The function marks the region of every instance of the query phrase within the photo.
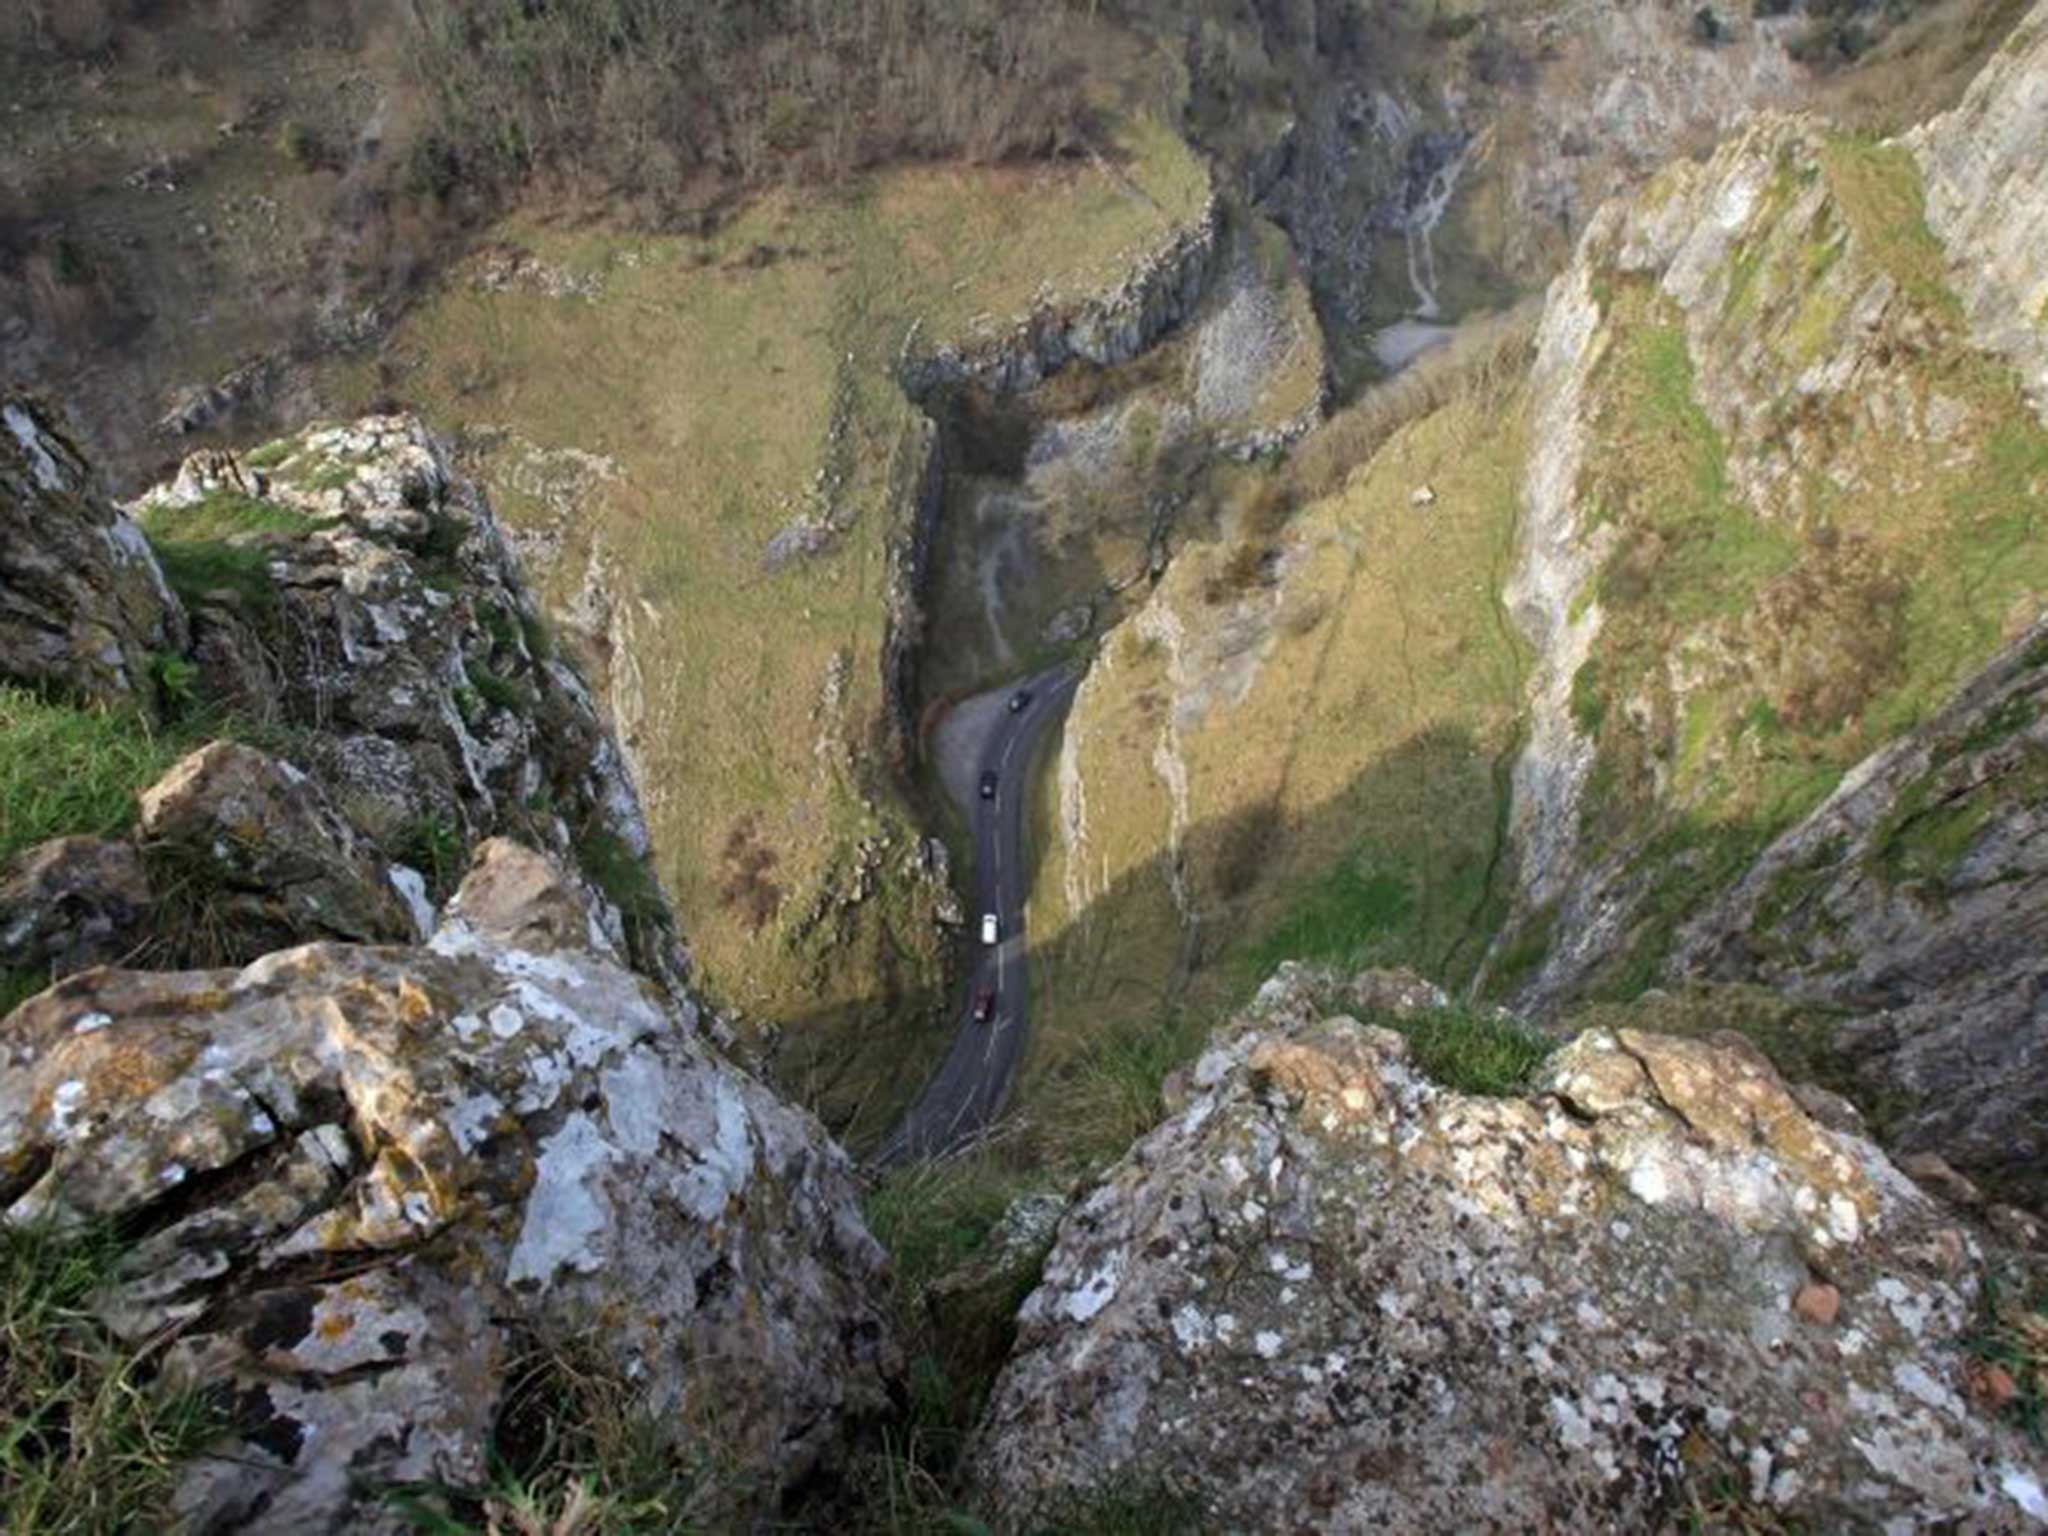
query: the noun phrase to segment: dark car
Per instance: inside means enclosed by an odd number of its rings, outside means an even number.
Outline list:
[[[993,987],[985,985],[979,988],[974,995],[972,1007],[972,1017],[976,1023],[987,1023],[993,1018],[996,1004],[996,993]]]
[[[979,787],[980,798],[984,800],[992,800],[996,798],[998,782],[998,774],[993,770],[983,771],[980,778]]]
[[[1033,696],[1029,690],[1019,690],[1010,696],[1008,703],[1008,710],[1013,714],[1020,713],[1030,704]]]

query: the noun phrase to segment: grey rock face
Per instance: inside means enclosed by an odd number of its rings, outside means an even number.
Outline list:
[[[157,856],[172,854],[212,890],[215,915],[260,950],[321,938],[387,943],[423,939],[385,864],[329,802],[317,783],[302,771],[246,746],[219,740],[187,756],[141,796],[140,834]]]
[[[207,693],[296,728],[306,742],[306,765],[340,813],[371,841],[418,867],[461,860],[463,847],[508,833],[578,866],[592,853],[648,896],[633,913],[594,883],[588,893],[615,938],[629,943],[637,963],[679,988],[687,961],[643,863],[650,842],[632,776],[582,679],[553,646],[494,513],[471,484],[451,474],[436,439],[413,417],[392,415],[306,431],[268,452],[261,472],[215,450],[192,455],[171,483],[145,494],[139,505],[188,504],[223,489],[259,496],[309,520],[304,532],[266,536],[266,569],[276,600],[262,613],[210,603],[195,615],[195,651]]]
[[[1965,1401],[1955,1338],[1972,1324],[1982,1255],[1976,1239],[1862,1139],[1821,1128],[1752,1048],[1634,1033],[1590,1032],[1552,1057],[1540,1092],[1524,1099],[1469,1098],[1424,1079],[1399,1035],[1332,1013],[1302,974],[1285,969],[1194,1069],[1196,1096],[1069,1208],[972,1452],[973,1473],[1005,1512],[1020,1517],[1086,1489],[1163,1486],[1193,1497],[1217,1530],[1660,1530],[1716,1499],[1765,1521],[1815,1528],[2029,1530],[2047,1508],[2039,1451]]]
[[[1869,1101],[1887,1106],[1886,1136],[1897,1147],[1931,1150],[2033,1203],[2048,1201],[2048,625],[2013,645],[1935,720],[1866,761],[1816,812],[1772,843],[1742,880],[1684,930],[1671,966],[1675,973],[1757,982],[1847,1016],[1832,1026],[1832,1050],[1867,1088]]]
[[[625,967],[572,883],[530,850],[491,842],[429,945],[417,949],[317,945],[279,952],[241,970],[173,974],[97,970],[69,980],[17,1009],[0,1037],[0,1195],[10,1220],[123,1218],[152,1228],[98,1304],[110,1327],[131,1340],[177,1326],[165,1369],[213,1390],[235,1425],[216,1456],[191,1465],[177,1511],[198,1531],[361,1532],[402,1527],[375,1487],[417,1480],[481,1482],[488,1436],[521,1336],[576,1341],[638,1390],[663,1432],[737,1472],[732,1500],[713,1515],[734,1522],[839,1455],[848,1423],[883,1405],[896,1355],[875,1303],[884,1257],[861,1223],[850,1166],[819,1127],[724,1061],[697,1036],[695,1014]]]
[[[56,979],[93,965],[113,963],[139,945],[151,911],[152,895],[140,858],[129,843],[86,837],[64,837],[25,850],[0,873],[0,969],[47,973]]]
[[[151,654],[180,651],[184,642],[184,618],[137,526],[107,501],[50,409],[24,396],[0,392],[0,678],[54,690],[83,702],[138,702],[152,709]]]
[[[2036,5],[1972,84],[1961,104],[1907,137],[1925,175],[1927,221],[1952,256],[1951,283],[1963,303],[1979,343],[2008,357],[2020,371],[2036,408],[2048,422],[2048,152],[2048,5]]]

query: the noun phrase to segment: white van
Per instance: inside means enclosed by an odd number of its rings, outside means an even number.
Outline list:
[[[992,912],[983,914],[981,921],[981,940],[984,945],[992,946],[998,943],[1000,930],[998,915]]]

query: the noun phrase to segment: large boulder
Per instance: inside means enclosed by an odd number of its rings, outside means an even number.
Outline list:
[[[572,1342],[634,1390],[661,1431],[731,1474],[730,1520],[833,1463],[851,1422],[885,1403],[895,1354],[876,1299],[885,1258],[861,1222],[850,1165],[815,1122],[727,1063],[699,1038],[694,1011],[626,968],[574,885],[530,850],[490,842],[427,947],[385,949],[322,944],[275,953],[242,970],[174,974],[97,970],[72,978],[19,1007],[0,1028],[0,1194],[9,1220],[117,1221],[146,1235],[97,1304],[110,1327],[136,1341],[172,1329],[165,1369],[209,1388],[233,1422],[227,1441],[187,1470],[176,1511],[198,1531],[362,1532],[403,1526],[377,1489],[412,1482],[482,1484],[490,1434],[518,1357],[534,1339]]]
[[[329,938],[371,942],[409,941],[426,937],[385,862],[332,806],[322,788],[303,771],[246,745],[216,740],[180,761],[140,796],[140,831],[156,859],[174,862],[184,881],[198,887],[192,903],[222,928],[227,955],[247,958],[292,942]]]
[[[1657,1531],[1703,1517],[1736,1528],[2033,1530],[2048,1514],[2040,1451],[1970,1400],[1960,1340],[1978,1321],[1984,1256],[1975,1237],[1861,1139],[1814,1120],[1762,1057],[1739,1041],[1591,1032],[1554,1054],[1539,1093],[1497,1100],[1448,1091],[1418,1071],[1404,1036],[1333,1012],[1308,978],[1285,970],[1195,1068],[1195,1096],[1070,1207],[970,1457],[975,1477],[1002,1510],[1021,1519],[1100,1489],[1173,1489],[1225,1530]]]
[[[634,961],[680,990],[687,961],[646,859],[651,847],[637,792],[617,743],[569,658],[557,650],[536,609],[495,513],[473,485],[450,472],[439,443],[416,417],[390,414],[311,428],[239,458],[214,449],[190,455],[173,478],[136,502],[150,528],[176,529],[185,510],[225,493],[266,503],[278,527],[260,535],[263,579],[260,594],[213,593],[195,602],[193,651],[201,694],[246,716],[293,728],[295,754],[340,812],[384,851],[442,884],[460,872],[463,849],[493,835],[510,835],[594,876],[586,892],[614,938],[628,942]]]
[[[183,647],[183,615],[137,525],[108,501],[50,409],[23,395],[0,392],[0,678],[54,691],[83,702],[152,701],[151,660],[154,653],[174,654]]]

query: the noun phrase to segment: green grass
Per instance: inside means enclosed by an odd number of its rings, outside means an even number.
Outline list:
[[[131,828],[138,813],[136,797],[196,744],[189,736],[154,729],[138,714],[108,709],[84,709],[47,702],[22,689],[0,683],[0,863],[43,840],[68,835],[116,836]]]
[[[172,590],[190,605],[213,591],[231,591],[255,615],[273,611],[277,596],[269,574],[272,538],[300,534],[317,525],[315,520],[287,506],[224,490],[188,506],[161,504],[145,508],[140,521]]]
[[[488,705],[524,715],[531,714],[539,702],[532,689],[523,683],[503,676],[484,665],[465,665],[464,672],[469,687]]]
[[[60,1236],[44,1228],[0,1225],[0,1521],[10,1536],[92,1536],[159,1527],[182,1462],[215,1436],[219,1423],[196,1392],[172,1390],[155,1379],[155,1343],[137,1349],[118,1344],[90,1315],[89,1298],[110,1275],[120,1249],[107,1235]]]
[[[581,868],[618,909],[631,942],[648,929],[667,926],[671,910],[650,861],[632,851],[617,835],[597,827],[586,828],[575,841],[574,850]]]
[[[1414,903],[1409,883],[1397,875],[1366,869],[1356,857],[1338,865],[1305,893],[1292,913],[1249,949],[1243,962],[1247,970],[1260,976],[1270,974],[1282,960],[1328,961],[1347,965],[1363,959],[1372,940],[1404,923]]]
[[[913,1166],[888,1173],[869,1193],[862,1204],[871,1231],[894,1258],[896,1285],[914,1293],[979,1253],[1014,1200],[1033,1186],[1029,1180],[996,1162],[968,1158]]]
[[[4,1018],[23,1002],[45,989],[50,983],[49,973],[41,970],[0,970],[0,1018]]]
[[[1404,1016],[1389,1014],[1369,1016],[1366,1021],[1392,1029],[1407,1037],[1413,1062],[1435,1083],[1462,1093],[1502,1098],[1526,1091],[1538,1065],[1549,1055],[1555,1043],[1506,1016],[1479,1009],[1454,1006],[1442,1009],[1426,1009]]]
[[[182,543],[225,540],[255,534],[298,534],[317,526],[316,520],[297,510],[277,503],[231,491],[218,491],[190,505],[160,503],[146,508],[141,523],[152,542],[171,541]]]

